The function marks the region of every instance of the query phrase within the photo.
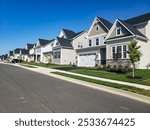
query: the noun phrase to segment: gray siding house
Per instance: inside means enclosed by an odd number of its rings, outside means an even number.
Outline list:
[[[117,19],[114,23],[107,36],[105,41],[107,45],[106,54],[107,64],[114,65],[130,65],[130,63],[129,58],[127,52],[128,48],[128,44],[132,41],[131,40],[135,39],[138,41],[138,45],[141,46],[140,50],[142,54],[141,60],[140,61],[136,66],[139,68],[146,68],[150,63],[150,22],[150,13],[149,13],[147,14],[146,14],[132,18],[125,20],[123,20]]]

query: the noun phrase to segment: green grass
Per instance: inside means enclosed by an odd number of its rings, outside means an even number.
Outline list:
[[[124,81],[134,83],[146,85],[150,86],[150,70],[146,69],[140,69],[136,70],[135,74],[136,78],[132,78],[131,75],[132,77],[132,72],[125,73],[121,73],[109,72],[101,70],[97,70],[83,69],[74,69],[69,71],[72,72],[82,74],[93,76],[98,77],[110,79]]]
[[[70,65],[63,65],[49,64],[49,65],[41,63],[29,62],[31,63],[26,63],[24,64],[37,66],[49,68],[60,69],[76,73],[88,75],[98,77],[110,79],[122,81],[133,83],[141,84],[150,86],[150,69],[137,69],[135,73],[136,78],[132,78],[131,75],[132,77],[132,72],[124,73],[120,73],[110,72],[102,70],[94,70],[90,69],[86,68],[88,69],[83,68],[73,67]]]
[[[63,65],[49,64],[40,63],[32,62],[26,62],[28,63],[24,63],[24,64],[37,66],[49,68],[57,68],[55,69],[65,67],[70,67],[70,65]]]
[[[33,68],[37,68],[37,67],[30,65],[20,63],[22,64],[19,65],[26,67]]]
[[[129,86],[125,85],[115,84],[117,83],[112,83],[104,81],[97,80],[93,79],[85,78],[86,77],[77,76],[69,74],[67,74],[59,72],[53,72],[51,73],[57,74],[63,76],[72,78],[85,81],[98,84],[110,87],[119,89],[129,91],[135,93],[141,94],[146,96],[150,96],[150,90],[146,90],[142,89]]]

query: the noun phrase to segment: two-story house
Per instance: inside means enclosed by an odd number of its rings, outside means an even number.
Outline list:
[[[95,17],[95,18],[86,36],[86,41],[84,41],[84,44],[82,48],[78,49],[76,49],[77,56],[78,66],[87,67],[93,67],[97,64],[105,64],[106,60],[106,45],[104,41],[106,36],[110,29],[112,25],[110,22],[104,19],[99,17]]]
[[[62,29],[58,38],[57,36],[53,45],[53,63],[56,64],[76,64],[76,53],[75,51],[72,43],[73,39],[74,38],[81,33],[83,32],[75,33],[74,31],[66,29]]]
[[[41,49],[41,62],[44,63],[52,63],[53,61],[53,54],[52,50],[54,49],[52,49],[55,39],[51,39],[53,40],[50,40],[48,44],[43,45]]]
[[[21,48],[16,48],[13,52],[13,58],[16,59],[23,60],[24,61],[28,61],[28,59],[29,51],[27,49]]]
[[[139,63],[137,65],[138,68],[146,68],[150,63],[150,22],[150,13],[148,13],[146,14],[132,18],[125,20],[123,20],[117,19],[114,23],[107,36],[105,41],[107,45],[107,49],[106,54],[107,58],[107,64],[116,65],[120,65],[118,64],[125,65],[130,65],[130,63],[127,51],[128,49],[128,45],[134,38],[137,42],[138,40],[138,45],[141,46],[140,50],[142,54],[142,56]]]
[[[46,45],[52,41],[50,40],[42,39],[38,39],[37,43],[36,44],[34,49],[35,57],[35,62],[42,62],[43,58],[42,47]]]

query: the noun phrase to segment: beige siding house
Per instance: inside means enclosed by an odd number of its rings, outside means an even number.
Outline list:
[[[96,17],[93,22],[87,34],[85,44],[82,48],[76,49],[77,57],[78,61],[77,64],[78,66],[87,67],[93,67],[96,66],[94,65],[105,64],[106,58],[106,46],[104,42],[106,36],[112,25],[110,22],[104,19],[97,17]]]

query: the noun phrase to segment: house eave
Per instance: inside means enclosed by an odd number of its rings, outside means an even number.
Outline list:
[[[105,42],[114,41],[118,40],[131,38],[135,38],[137,36],[132,36],[134,35],[131,36],[118,38],[110,39],[107,40],[106,38]]]

